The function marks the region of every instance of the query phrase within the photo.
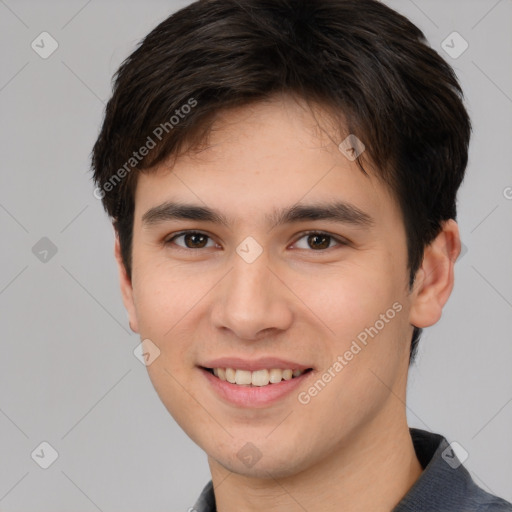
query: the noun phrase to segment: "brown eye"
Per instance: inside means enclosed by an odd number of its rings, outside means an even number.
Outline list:
[[[200,232],[187,232],[185,233],[177,234],[165,242],[166,245],[174,244],[181,248],[188,249],[201,249],[207,247],[209,242],[213,243],[208,235]],[[179,243],[177,241],[179,240],[183,240]],[[212,247],[211,243],[209,247]]]
[[[201,248],[205,246],[207,242],[208,236],[198,233],[189,233],[184,236],[185,245],[189,248]]]
[[[320,251],[336,247],[337,246],[344,246],[348,245],[348,242],[344,240],[324,232],[317,232],[311,231],[305,233],[295,242],[294,247],[300,249]]]
[[[330,246],[331,238],[329,235],[321,234],[313,234],[308,236],[308,245],[313,249],[325,249]]]

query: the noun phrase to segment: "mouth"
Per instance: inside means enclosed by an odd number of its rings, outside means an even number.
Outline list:
[[[204,377],[207,384],[207,388],[225,403],[238,408],[266,408],[281,403],[293,396],[293,392],[306,385],[308,381],[312,379],[317,372],[314,367],[309,367],[296,361],[283,359],[268,355],[255,359],[251,359],[229,356],[203,361],[197,367]]]
[[[217,367],[213,368],[203,367],[199,367],[221,381],[244,387],[264,387],[276,385],[284,381],[289,381],[300,377],[312,371],[312,368],[300,369],[302,368],[278,368],[260,369],[253,371],[228,367]]]

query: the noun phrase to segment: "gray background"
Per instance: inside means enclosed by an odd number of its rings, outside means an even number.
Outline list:
[[[0,82],[1,140],[0,223],[1,234],[0,297],[2,352],[0,365],[0,511],[186,511],[209,478],[206,456],[181,432],[156,395],[145,368],[132,353],[140,339],[130,331],[121,300],[113,254],[113,230],[93,192],[88,156],[99,130],[113,72],[146,33],[169,14],[189,2],[164,1],[134,2],[0,0]],[[512,501],[512,382],[511,375],[512,239],[510,226],[512,205],[512,148],[511,1],[395,0],[386,2],[410,18],[425,32],[431,44],[454,66],[462,82],[474,128],[468,173],[459,195],[459,228],[467,251],[456,264],[456,285],[440,323],[424,332],[417,362],[410,374],[408,409],[409,424],[438,432],[461,444],[470,455],[465,464],[481,487]],[[60,46],[51,56],[43,60],[30,46],[43,30],[49,32]],[[445,53],[440,44],[455,30],[470,44],[456,60]],[[46,471],[30,456],[45,440],[60,454]],[[44,256],[44,236],[51,240],[58,252]]]

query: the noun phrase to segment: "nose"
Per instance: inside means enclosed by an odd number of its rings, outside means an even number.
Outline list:
[[[281,279],[277,278],[278,272],[270,268],[268,259],[265,252],[254,262],[248,263],[238,256],[234,255],[233,268],[215,289],[212,313],[212,322],[217,329],[228,330],[239,339],[255,341],[288,329],[293,321],[293,313],[291,301],[293,296]]]

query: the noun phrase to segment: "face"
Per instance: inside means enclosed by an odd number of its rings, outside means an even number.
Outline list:
[[[412,329],[405,229],[396,201],[367,165],[367,176],[333,142],[334,135],[321,133],[311,112],[287,97],[223,113],[217,122],[205,150],[179,158],[173,167],[161,166],[139,177],[136,189],[132,281],[123,280],[123,295],[133,328],[161,352],[147,368],[153,384],[166,408],[189,436],[209,455],[209,460],[239,474],[287,476],[312,466],[344,449],[374,429],[392,425],[395,417],[403,415],[403,405],[395,396],[404,396]]]

